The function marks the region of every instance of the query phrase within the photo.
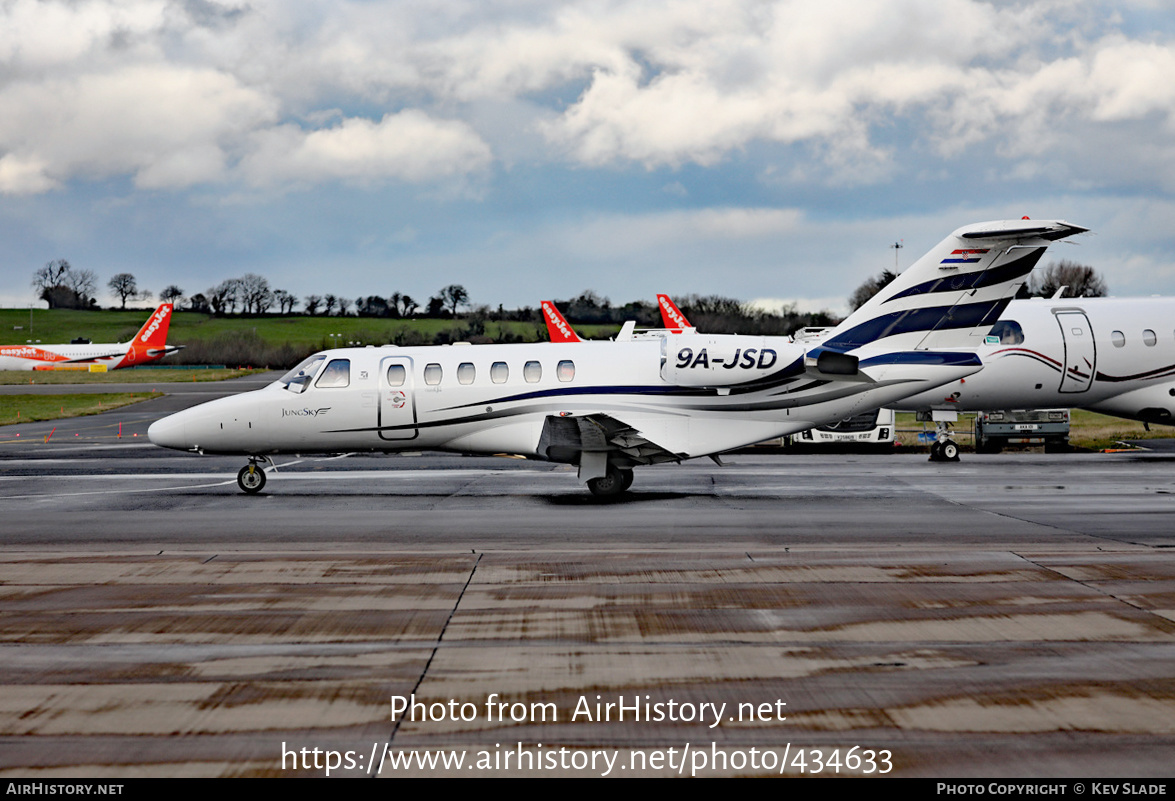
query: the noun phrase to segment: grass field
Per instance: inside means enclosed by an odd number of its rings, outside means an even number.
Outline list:
[[[5,395],[0,402],[0,425],[54,420],[103,413],[116,408],[162,396],[158,392],[73,395]]]
[[[234,369],[122,369],[100,373],[92,373],[76,371],[0,371],[0,385],[123,384],[165,384],[181,382],[191,382],[218,381],[250,374],[261,370]]]
[[[414,320],[356,317],[310,317],[304,316],[222,317],[180,311],[173,315],[168,338],[169,344],[188,344],[210,340],[226,335],[255,335],[270,345],[288,344],[302,351],[340,346],[352,343],[380,345],[403,340],[410,335],[430,343],[438,333],[449,332],[455,340],[469,323],[462,319],[418,319]],[[79,311],[33,309],[20,309],[0,309],[0,345],[26,344],[30,340],[48,344],[66,343],[79,336],[98,342],[126,342],[135,335],[155,307],[124,311],[114,310]],[[485,335],[497,340],[514,337],[527,341],[546,340],[546,327],[543,323],[489,321],[485,325]],[[615,334],[619,326],[584,325],[576,328],[585,338],[606,338]]]

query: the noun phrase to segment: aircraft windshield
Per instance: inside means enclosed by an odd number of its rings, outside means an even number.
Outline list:
[[[1025,337],[1023,330],[1018,322],[1010,320],[1001,320],[995,324],[988,334],[988,337],[999,337],[999,344],[1023,344]]]
[[[279,380],[285,389],[296,394],[302,393],[306,388],[326,359],[325,355],[318,354],[308,358],[290,371]]]

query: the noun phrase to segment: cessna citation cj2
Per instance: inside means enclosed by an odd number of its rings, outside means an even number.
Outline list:
[[[180,350],[183,346],[167,346],[166,341],[174,304],[166,303],[158,307],[132,340],[126,343],[95,344],[25,345],[0,346],[0,370],[27,370],[52,369],[65,366],[94,364],[103,365],[109,370],[146,364],[157,360],[170,353]]]
[[[164,418],[150,426],[149,437],[156,445],[201,453],[245,455],[250,462],[237,475],[242,491],[259,492],[267,479],[260,463],[279,453],[329,453],[431,449],[492,454],[509,453],[578,466],[578,476],[596,496],[614,495],[631,486],[634,467],[707,456],[829,423],[971,375],[983,366],[969,345],[986,334],[1051,242],[1087,230],[1064,222],[1019,220],[972,225],[958,229],[842,323],[817,347],[777,337],[662,332],[633,336],[629,326],[614,341],[463,346],[341,348],[315,354],[267,388],[209,402]]]

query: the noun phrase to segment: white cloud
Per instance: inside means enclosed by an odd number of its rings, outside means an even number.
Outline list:
[[[580,166],[712,167],[760,142],[802,146],[816,164],[795,163],[777,173],[800,181],[829,177],[840,183],[883,183],[910,161],[959,158],[981,145],[1011,162],[1058,151],[1070,162],[1094,161],[1099,133],[1136,122],[1144,127],[1148,166],[1128,151],[1114,153],[1129,175],[1150,172],[1169,189],[1175,181],[1175,83],[1175,45],[1163,31],[1133,39],[1121,21],[1135,6],[1118,3],[1073,4],[1054,0],[1009,4],[962,0],[822,0],[637,0],[491,3],[469,0],[424,4],[338,0],[253,0],[247,4],[166,0],[9,1],[0,10],[0,156],[9,159],[0,191],[38,192],[78,178],[130,174],[144,188],[167,188],[240,178],[250,183],[399,180],[424,183],[487,169],[493,158],[541,163],[558,157]],[[279,160],[281,153],[298,164],[297,177]],[[1109,170],[1093,181],[1115,182]],[[338,108],[342,122],[323,119]]]
[[[242,170],[254,184],[309,183],[336,179],[365,184],[390,179],[418,182],[477,171],[488,165],[491,156],[488,146],[465,123],[433,119],[418,111],[409,110],[387,115],[378,123],[359,118],[347,118],[335,127],[308,131],[291,124],[259,132],[254,135],[252,152],[242,160]]]
[[[226,148],[246,130],[274,119],[274,102],[255,91],[240,85],[232,77],[210,69],[195,70],[165,66],[133,66],[114,71],[36,82],[17,82],[0,89],[0,147],[24,163],[39,165],[40,179],[46,186],[78,175],[100,177],[130,173],[140,186],[151,188],[172,187],[219,179],[227,156]]]
[[[27,194],[38,194],[49,190],[57,186],[56,182],[45,174],[45,163],[39,159],[22,157],[10,153],[0,158],[0,194],[22,195]]]

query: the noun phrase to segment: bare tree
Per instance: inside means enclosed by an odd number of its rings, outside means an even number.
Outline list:
[[[241,283],[241,279],[236,278],[227,280],[222,284],[227,287],[226,301],[229,306],[229,312],[235,315],[239,304],[243,305],[243,293]]]
[[[408,317],[415,313],[419,306],[417,302],[408,295],[395,292],[388,298],[388,304],[390,311],[392,317]]]
[[[328,294],[323,297],[324,316],[331,316],[332,313],[338,301],[337,297],[332,294]]]
[[[350,299],[339,297],[337,300],[339,311],[338,316],[347,316],[350,307],[352,303]]]
[[[67,260],[59,259],[47,263],[35,272],[32,284],[33,288],[43,292],[51,288],[64,285],[64,277],[71,271],[71,266]]]
[[[896,278],[898,274],[886,268],[878,276],[868,279],[856,288],[848,300],[851,310],[855,311]]]
[[[184,290],[173,284],[166,287],[160,294],[160,300],[178,305],[184,297]]]
[[[216,286],[206,290],[206,297],[213,314],[222,315],[231,309],[234,313],[239,300],[239,281],[235,279],[227,279]]]
[[[469,296],[467,290],[461,285],[452,284],[445,287],[440,291],[439,295],[445,307],[447,307],[454,316],[456,316],[458,307],[462,305],[468,305]]]
[[[259,314],[264,313],[273,303],[273,293],[266,278],[252,273],[247,273],[239,280],[240,294],[244,312]]]
[[[365,298],[357,298],[355,302],[357,315],[367,317],[384,317],[388,316],[390,307],[385,299],[379,296],[372,295]]]
[[[288,314],[292,312],[294,308],[298,303],[298,298],[285,290],[279,289],[273,292],[274,299],[277,303],[281,314]]]
[[[125,309],[128,300],[146,299],[150,297],[151,292],[139,292],[136,280],[132,273],[118,273],[108,281],[107,285],[113,294],[120,298],[121,308]]]
[[[48,302],[50,308],[72,308],[81,309],[89,307],[96,290],[97,276],[90,270],[74,270],[66,259],[59,259],[48,263],[34,273],[32,285],[38,292],[40,298]]]
[[[1048,264],[1040,273],[1033,273],[1029,286],[1029,296],[1052,297],[1062,286],[1067,287],[1066,297],[1105,297],[1108,293],[1108,287],[1105,281],[1093,267],[1066,260]]]
[[[78,302],[77,308],[87,308],[94,304],[94,300],[97,290],[97,275],[91,270],[85,269],[81,270],[71,269],[66,277],[67,286],[74,292]]]
[[[310,316],[315,316],[323,301],[322,297],[317,295],[310,295],[305,297],[304,302],[306,314]]]

